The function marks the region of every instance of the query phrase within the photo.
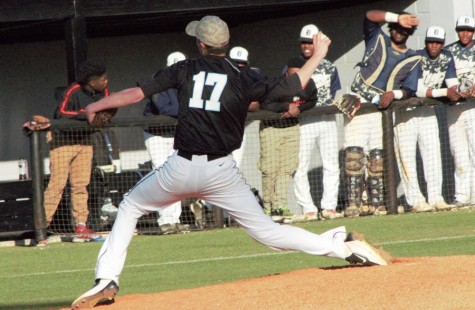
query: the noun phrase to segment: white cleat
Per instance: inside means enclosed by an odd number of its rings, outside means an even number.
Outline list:
[[[88,291],[83,294],[74,301],[71,306],[72,309],[88,309],[93,307],[99,303],[109,302],[113,302],[115,296],[119,289],[119,288],[115,282],[111,280],[102,279],[98,279],[93,287]]]
[[[367,266],[378,265],[382,265],[386,266],[388,263],[380,254],[379,250],[370,245],[366,240],[364,240],[363,236],[357,233],[353,232],[348,234],[347,238],[345,243],[352,253],[351,255],[345,258],[351,264],[361,264]]]

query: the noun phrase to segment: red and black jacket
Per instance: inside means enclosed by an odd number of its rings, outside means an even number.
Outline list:
[[[109,91],[107,87],[103,92],[92,92],[78,84],[74,84],[67,89],[61,102],[55,114],[55,119],[65,118],[69,118],[81,120],[86,120],[85,107],[91,103],[95,102],[109,95]]]
[[[91,145],[91,140],[90,135],[96,131],[95,129],[90,129],[85,122],[87,121],[85,110],[86,106],[103,98],[109,95],[109,91],[107,88],[102,92],[92,92],[76,83],[70,86],[65,92],[63,98],[55,112],[54,119],[62,119],[66,118],[84,122],[84,128],[79,129],[75,128],[69,129],[62,129],[53,131],[53,142],[52,146],[58,147],[56,146],[79,144]]]

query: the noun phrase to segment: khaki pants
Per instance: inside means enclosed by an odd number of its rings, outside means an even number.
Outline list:
[[[260,159],[258,165],[262,173],[263,195],[264,206],[269,209],[276,209],[282,207],[288,208],[288,193],[289,185],[292,180],[292,176],[298,166],[299,142],[299,125],[295,125],[287,128],[277,128],[271,127],[261,128],[259,135],[260,139],[261,151]]]
[[[73,215],[76,222],[75,225],[79,223],[86,223],[89,212],[88,209],[88,196],[87,187],[90,181],[93,152],[93,147],[90,145],[66,145],[50,150],[50,179],[46,190],[44,194],[44,203],[47,225],[51,222],[62,197],[63,192],[69,178],[71,189],[71,202]]]

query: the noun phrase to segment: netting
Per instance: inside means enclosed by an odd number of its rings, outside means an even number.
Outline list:
[[[472,111],[470,102],[464,105],[452,105],[434,100],[412,99],[395,103],[392,108],[383,113],[373,106],[362,107],[355,118],[349,120],[334,107],[315,108],[301,114],[299,121],[280,118],[280,114],[261,111],[249,113],[242,146],[233,153],[237,165],[256,195],[262,202],[263,209],[277,221],[315,220],[332,210],[342,215],[351,216],[347,211],[351,207],[356,207],[360,215],[372,215],[381,207],[390,213],[418,211],[427,205],[433,210],[443,210],[442,205],[452,203],[471,204],[471,159],[469,155],[470,137],[469,129]],[[172,152],[175,121],[171,118],[159,117],[115,120],[106,129],[92,130],[87,127],[69,126],[67,122],[52,122],[53,140],[48,142],[50,135],[42,132],[39,146],[41,155],[43,200],[49,232],[72,235],[78,222],[85,222],[90,229],[101,232],[110,230],[123,196],[145,175],[163,163]],[[164,212],[152,212],[142,217],[136,227],[139,234],[165,234],[226,227],[235,224],[224,209],[192,197],[167,208]],[[51,178],[53,170],[68,179],[66,183],[52,182]],[[305,217],[314,212],[318,217]],[[375,137],[376,143],[369,141]]]

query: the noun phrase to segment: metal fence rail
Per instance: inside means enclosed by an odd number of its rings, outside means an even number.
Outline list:
[[[172,132],[177,120],[169,117],[155,116],[154,117],[116,118],[105,128],[92,133],[94,148],[94,159],[88,191],[89,225],[96,230],[101,231],[110,229],[113,222],[101,211],[101,207],[110,200],[116,206],[120,203],[122,196],[144,175],[152,169],[149,156],[144,144],[143,129],[152,126],[160,128],[162,132]],[[398,109],[416,108],[422,106],[431,106],[437,111],[444,162],[444,197],[450,200],[453,196],[453,165],[446,136],[447,126],[444,115],[451,106],[446,102],[430,99],[413,98],[408,100],[394,102],[390,108],[382,111],[372,104],[364,104],[357,114],[380,111],[383,119],[383,130],[385,197],[386,205],[389,214],[395,214],[401,204],[401,194],[398,190],[399,176],[396,157],[394,150],[393,112]],[[47,233],[44,205],[44,191],[49,181],[48,160],[50,146],[47,142],[47,132],[34,132],[30,137],[31,154],[30,159],[31,178],[33,187],[32,198],[35,235],[38,240],[46,238]],[[251,185],[262,194],[261,174],[256,166],[260,158],[259,125],[262,120],[281,120],[280,114],[264,111],[248,113],[245,143],[242,162],[239,167]],[[192,205],[194,200],[182,201],[183,208],[181,221],[196,229],[209,228],[217,228],[232,224],[226,213],[216,206],[202,206],[201,214],[197,214]],[[48,229],[60,233],[71,233],[73,228],[71,216],[71,207],[70,194],[66,188],[54,218]],[[308,174],[315,205],[319,206],[319,200],[322,190],[321,165],[318,161],[312,164],[316,167]],[[333,106],[315,108],[301,114],[300,118],[329,114],[337,114],[338,130],[336,134],[341,136],[343,129],[343,115]],[[85,123],[63,120],[52,121],[51,131],[65,131],[80,132],[89,129]],[[157,213],[145,216],[139,223],[138,230],[145,233],[154,231],[157,227]],[[346,204],[343,188],[340,184],[338,209],[344,209]],[[289,208],[298,214],[299,209],[294,200],[289,198]],[[424,179],[419,176],[421,186],[424,190]],[[199,227],[198,220],[206,224]],[[293,186],[289,185],[289,196]],[[418,154],[418,166],[421,160]],[[105,132],[109,139],[104,139]],[[465,104],[473,105],[472,101]]]

